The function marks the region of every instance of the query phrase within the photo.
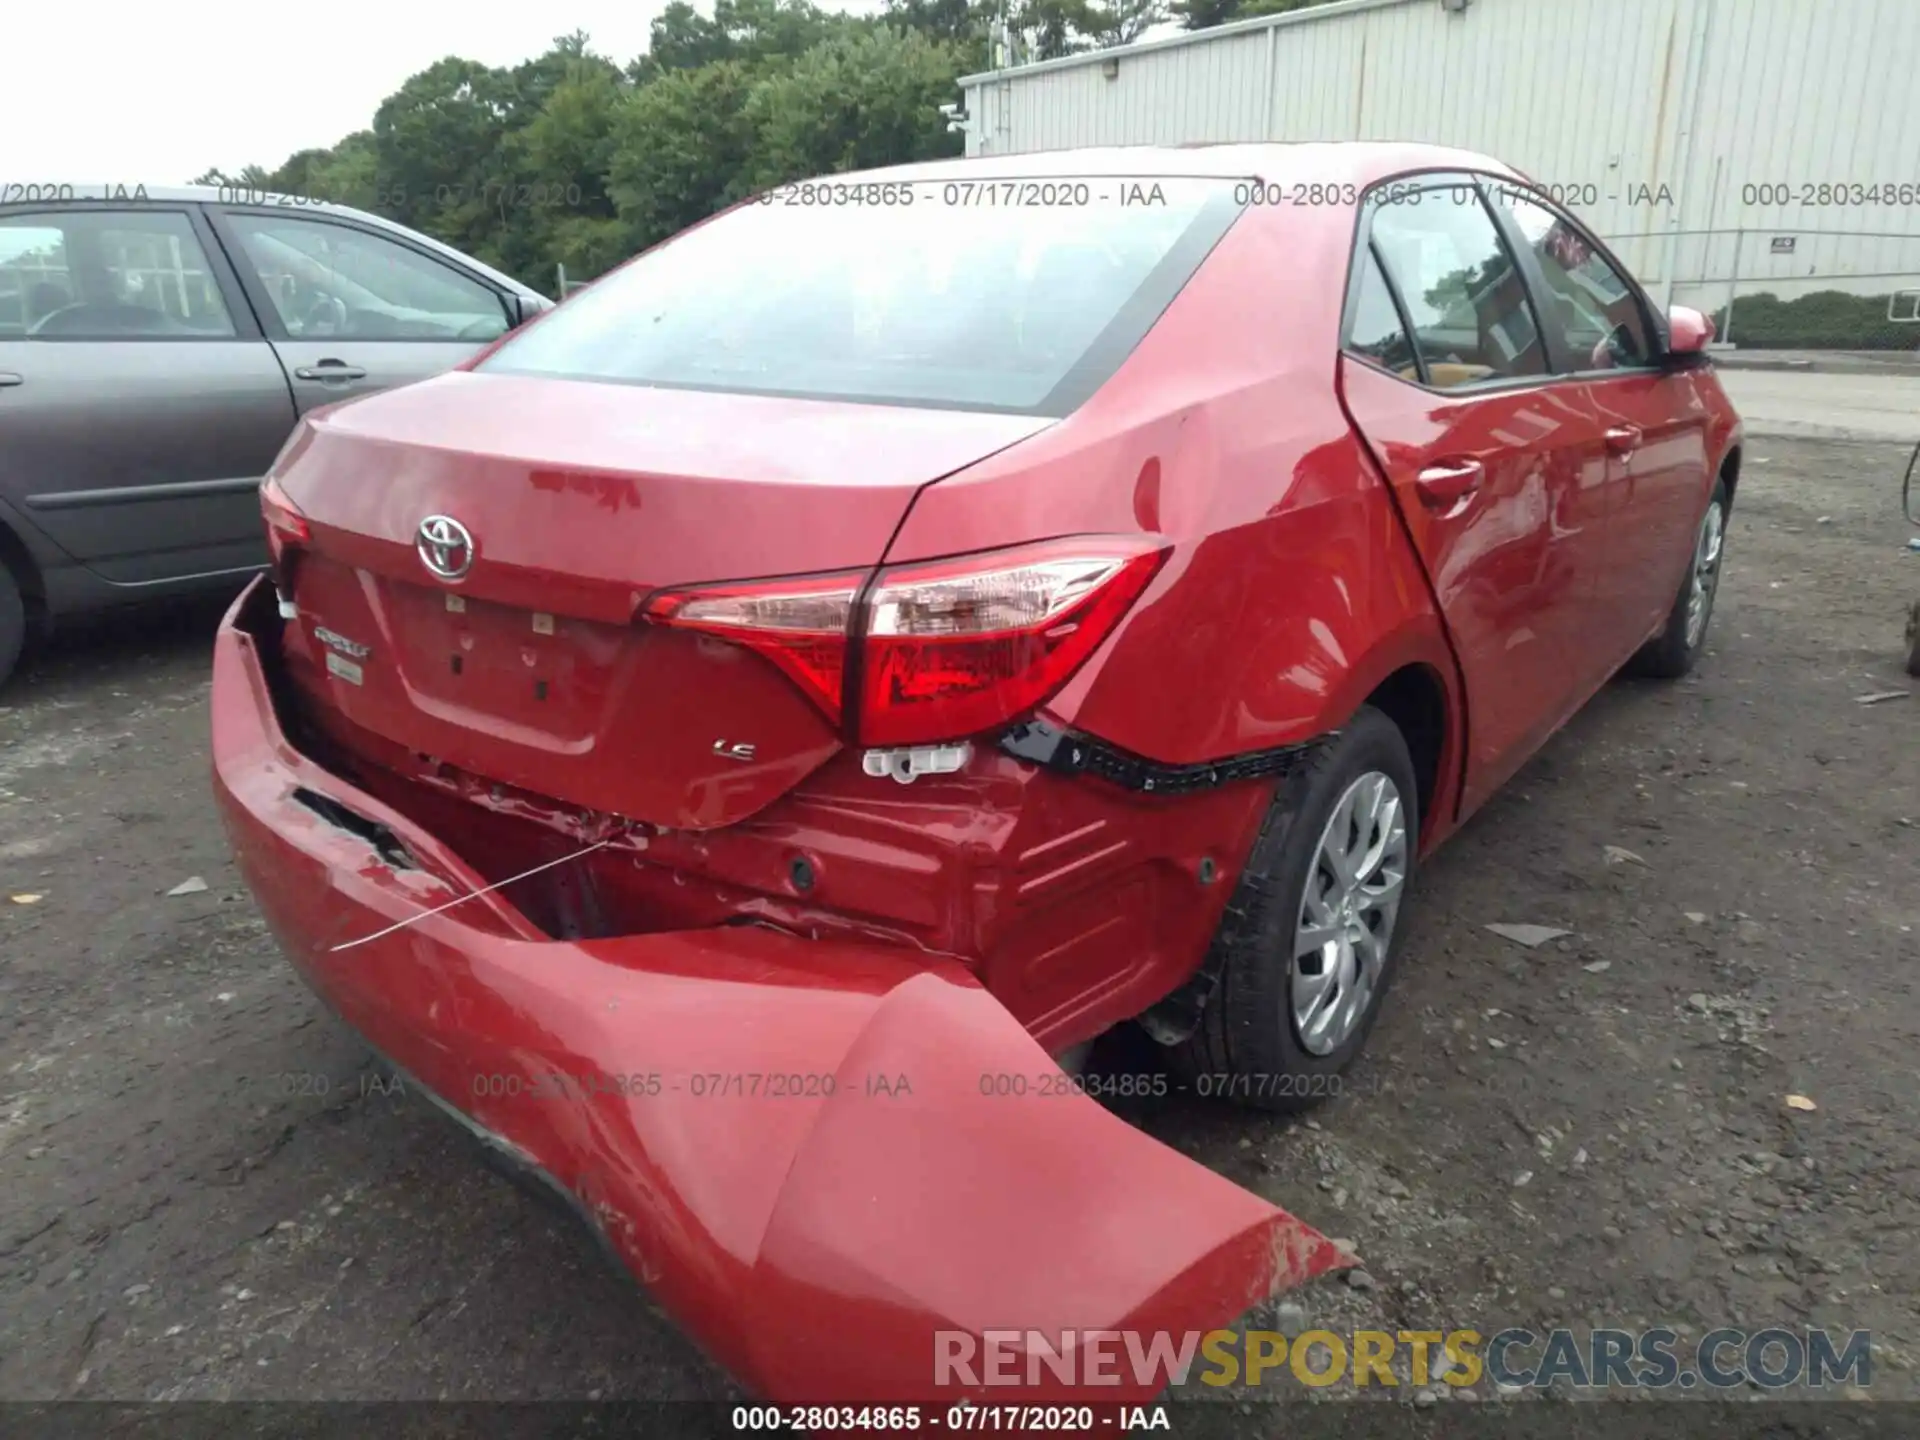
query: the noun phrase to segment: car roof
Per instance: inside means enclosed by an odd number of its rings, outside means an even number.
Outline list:
[[[1523,174],[1493,157],[1463,149],[1404,141],[1334,141],[1326,142],[1231,142],[1176,146],[1143,145],[1098,147],[976,156],[910,164],[861,173],[863,178],[936,179],[1109,176],[1130,178],[1214,177],[1367,185],[1399,174],[1427,170],[1473,170],[1524,179]],[[834,182],[853,181],[854,175],[823,177]]]
[[[527,285],[444,242],[379,215],[344,205],[295,194],[278,192],[241,182],[219,185],[161,186],[123,183],[39,182],[35,186],[10,186],[11,191],[30,190],[37,192],[33,197],[7,199],[0,211],[22,206],[63,208],[90,205],[155,203],[193,203],[235,208],[277,209],[293,217],[323,215],[347,219],[405,237],[416,244],[428,247],[520,294],[546,299]]]

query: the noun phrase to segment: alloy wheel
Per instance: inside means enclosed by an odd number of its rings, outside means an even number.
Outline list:
[[[1403,800],[1391,777],[1371,770],[1350,783],[1336,803],[1319,840],[1304,889],[1296,927],[1290,989],[1293,1026],[1304,1050],[1321,1057],[1339,1049],[1361,1026],[1383,974],[1406,879],[1409,845]]]
[[[1723,507],[1717,500],[1710,504],[1699,529],[1691,574],[1686,623],[1686,643],[1689,651],[1698,646],[1703,638],[1717,586],[1724,539],[1725,515]]]

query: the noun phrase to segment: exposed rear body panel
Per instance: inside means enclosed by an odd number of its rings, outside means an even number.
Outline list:
[[[697,393],[641,387],[457,374],[331,411],[282,464],[286,489],[313,531],[290,571],[301,623],[288,632],[291,675],[317,703],[318,723],[352,748],[363,732],[386,745],[580,806],[674,829],[735,824],[796,783],[839,748],[835,729],[772,664],[736,644],[645,625],[636,610],[651,591],[691,582],[874,566],[919,486],[1047,425],[1045,419]],[[472,540],[464,575],[437,576],[420,553],[420,523],[436,514],[457,520]]]

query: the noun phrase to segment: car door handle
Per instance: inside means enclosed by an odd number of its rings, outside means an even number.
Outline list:
[[[1478,490],[1484,478],[1484,468],[1480,461],[1468,459],[1436,463],[1421,470],[1416,478],[1416,486],[1423,502],[1434,509],[1448,510]]]
[[[24,377],[17,373],[11,372],[0,372],[0,388],[16,387],[24,384]]]
[[[324,382],[357,380],[366,378],[367,373],[364,369],[337,361],[321,361],[317,365],[296,367],[295,376],[303,380]]]
[[[1642,430],[1629,426],[1610,427],[1605,433],[1605,440],[1608,450],[1615,455],[1624,456],[1632,454],[1639,446],[1643,437]]]

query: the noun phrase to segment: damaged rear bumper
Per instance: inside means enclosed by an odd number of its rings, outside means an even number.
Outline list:
[[[1262,1298],[1341,1263],[1331,1243],[1281,1210],[1152,1140],[1080,1094],[1040,1092],[1055,1066],[1019,1023],[964,969],[896,948],[733,927],[574,942],[550,940],[496,892],[366,940],[485,885],[455,852],[413,822],[295,751],[281,730],[255,640],[240,623],[252,590],[224,621],[216,642],[212,708],[215,791],[239,864],[277,938],[310,985],[372,1044],[513,1161],[561,1186],[627,1267],[713,1356],[761,1394],[786,1402],[955,1400],[968,1388],[937,1383],[936,1349],[956,1332],[1202,1331],[1231,1323]],[[1018,1398],[1146,1399],[1160,1388],[1125,1374],[1091,1392],[1043,1368]],[[395,866],[394,839],[415,863]]]

